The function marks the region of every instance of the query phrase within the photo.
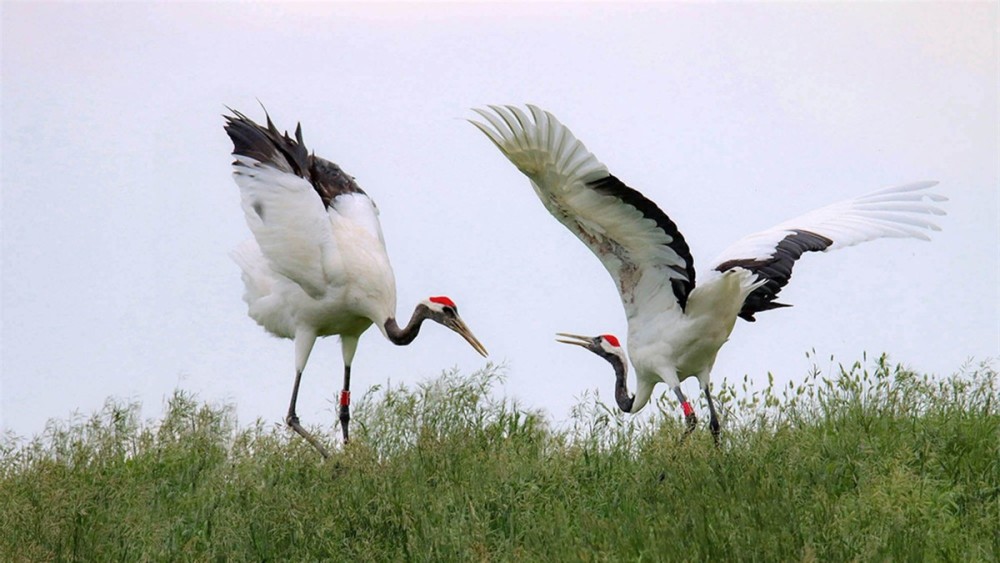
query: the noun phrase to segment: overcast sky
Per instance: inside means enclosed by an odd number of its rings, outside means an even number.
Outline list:
[[[493,103],[534,103],[553,112],[621,179],[658,203],[686,235],[700,272],[731,241],[813,208],[889,185],[933,178],[950,201],[933,241],[885,240],[801,260],[781,299],[795,307],[761,314],[755,324],[740,322],[715,365],[713,379],[802,380],[812,364],[804,353],[815,348],[822,368],[885,352],[918,371],[948,375],[968,361],[1000,356],[998,59],[996,3],[525,5],[60,4],[2,3],[2,429],[26,437],[43,430],[46,420],[96,411],[108,397],[142,401],[144,416],[155,417],[176,387],[195,392],[204,400],[236,404],[240,422],[282,421],[293,381],[292,343],[267,336],[246,314],[239,272],[227,252],[249,235],[230,174],[231,144],[221,127],[226,104],[261,120],[260,99],[283,130],[301,121],[308,147],[345,168],[378,203],[398,286],[399,318],[408,318],[416,301],[431,295],[448,294],[509,376],[502,392],[561,421],[585,391],[613,399],[611,367],[591,354],[554,342],[554,332],[626,334],[625,318],[611,278],[588,250],[544,210],[525,178],[470,124],[470,107]],[[355,396],[374,383],[423,381],[450,367],[473,371],[485,362],[456,334],[432,325],[409,347],[394,347],[374,329],[363,335],[353,371]],[[342,379],[340,347],[335,338],[318,342],[304,377],[299,409],[303,422],[335,428],[334,398]]]

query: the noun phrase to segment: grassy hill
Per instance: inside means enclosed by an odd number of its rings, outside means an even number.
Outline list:
[[[310,446],[275,424],[235,425],[231,408],[206,405],[178,391],[161,422],[140,422],[137,406],[111,403],[88,421],[51,424],[46,434],[29,443],[0,447],[0,560],[344,560],[545,560],[621,561],[726,560],[997,560],[1000,556],[1000,415],[997,371],[987,363],[939,381],[890,365],[883,358],[867,365],[855,364],[827,377],[817,371],[800,387],[745,389],[736,401],[733,387],[719,389],[727,414],[722,448],[715,448],[705,427],[681,444],[679,410],[664,397],[658,406],[665,412],[638,420],[617,414],[592,397],[581,402],[569,427],[554,429],[542,416],[489,393],[503,371],[493,367],[465,377],[451,372],[416,388],[394,387],[367,394],[356,407],[354,442],[325,463]],[[332,426],[318,430],[333,444],[339,431]]]

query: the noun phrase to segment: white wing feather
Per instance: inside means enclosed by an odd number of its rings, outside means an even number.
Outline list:
[[[486,135],[514,165],[530,179],[532,186],[546,208],[592,250],[613,277],[627,307],[636,298],[633,294],[642,278],[650,274],[640,288],[650,287],[650,278],[654,277],[662,282],[670,279],[693,283],[682,270],[690,265],[668,245],[675,239],[641,211],[618,198],[598,191],[588,184],[611,177],[608,169],[554,115],[528,104],[531,117],[515,106],[489,106],[493,111],[474,109],[487,123],[469,120]],[[671,297],[662,307],[678,307],[675,298]]]
[[[235,155],[233,175],[241,193],[241,201],[247,223],[271,269],[295,282],[313,298],[321,298],[326,291],[329,280],[324,266],[329,258],[336,255],[336,243],[331,233],[330,218],[317,192],[306,179],[259,162],[252,158]]]
[[[797,230],[809,231],[834,241],[825,251],[829,251],[884,237],[907,237],[929,240],[926,231],[940,231],[939,227],[926,217],[930,215],[939,216],[946,213],[933,203],[947,201],[947,197],[926,191],[939,183],[934,181],[925,181],[890,187],[814,210],[765,230],[743,237],[725,250],[711,264],[712,269],[728,261],[737,260],[764,260],[773,257],[778,243]]]

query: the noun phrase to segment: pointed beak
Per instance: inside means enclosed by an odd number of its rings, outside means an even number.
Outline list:
[[[488,352],[481,342],[477,339],[461,318],[456,317],[449,325],[449,327],[460,335],[480,354],[484,357],[488,357]]]
[[[589,337],[567,333],[557,333],[557,342],[581,346],[589,349],[593,342],[593,338]]]

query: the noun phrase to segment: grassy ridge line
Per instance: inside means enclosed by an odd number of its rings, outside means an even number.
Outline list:
[[[938,382],[889,365],[883,357],[870,366],[855,364],[829,380],[814,372],[805,385],[777,391],[770,386],[729,404],[725,446],[717,451],[704,431],[678,445],[681,427],[672,414],[646,423],[618,415],[595,401],[579,405],[571,430],[553,431],[541,416],[489,394],[501,375],[492,367],[464,378],[452,372],[412,389],[398,386],[365,396],[357,411],[357,441],[324,464],[312,448],[274,424],[237,428],[231,408],[200,404],[189,395],[177,392],[159,424],[140,423],[137,406],[110,403],[89,421],[50,426],[47,435],[27,445],[3,449],[0,468],[0,560],[400,560],[855,560],[996,560],[1000,551],[1000,422],[996,371],[986,364]]]

